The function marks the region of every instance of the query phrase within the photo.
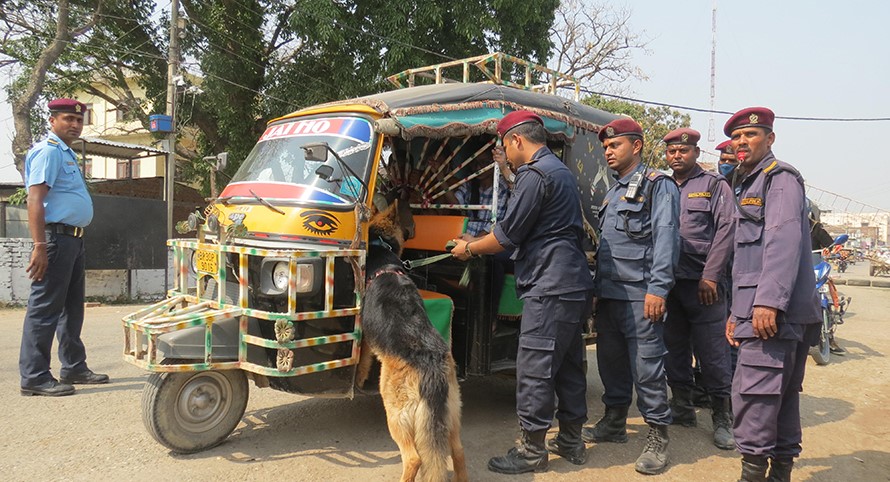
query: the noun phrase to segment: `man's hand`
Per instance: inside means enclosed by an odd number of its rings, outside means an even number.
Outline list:
[[[727,320],[726,324],[725,335],[728,342],[732,346],[738,347],[740,344],[734,337],[734,332],[736,324],[732,315],[730,315]]]
[[[466,248],[468,241],[458,238],[453,240],[456,244],[451,251],[452,255],[459,260],[466,261],[470,259],[470,255],[466,252]]]
[[[29,278],[33,281],[42,281],[48,265],[47,249],[46,244],[36,244],[32,251],[30,261],[26,270],[29,274]]]
[[[698,286],[698,294],[700,302],[703,305],[709,306],[713,304],[718,300],[717,283],[711,280],[701,279]]]
[[[666,302],[664,298],[651,294],[646,294],[644,304],[644,317],[653,323],[660,321],[666,310]]]
[[[777,334],[777,326],[776,322],[777,314],[777,309],[771,307],[761,306],[754,306],[752,324],[755,336],[756,336],[765,340]]]

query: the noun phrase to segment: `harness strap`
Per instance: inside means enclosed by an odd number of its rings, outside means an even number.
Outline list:
[[[450,253],[446,253],[425,258],[418,259],[414,260],[407,260],[403,261],[403,265],[404,265],[406,269],[410,270],[414,268],[420,267],[435,263],[442,260],[447,259],[452,257],[452,254]]]

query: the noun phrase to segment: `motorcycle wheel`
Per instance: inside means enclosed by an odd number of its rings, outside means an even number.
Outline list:
[[[819,343],[817,345],[810,348],[810,354],[818,365],[826,365],[830,363],[830,355],[831,355],[829,342],[831,334],[831,319],[827,308],[823,308],[822,311],[823,320]]]

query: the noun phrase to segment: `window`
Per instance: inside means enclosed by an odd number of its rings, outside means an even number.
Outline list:
[[[84,158],[83,164],[84,176],[87,178],[92,178],[92,162],[90,158]]]
[[[130,178],[129,165],[129,161],[125,160],[117,160],[116,179],[125,179]]]
[[[92,125],[93,123],[93,104],[89,103],[91,104],[85,104],[86,108],[86,110],[84,114],[84,120],[83,124],[86,125]]]

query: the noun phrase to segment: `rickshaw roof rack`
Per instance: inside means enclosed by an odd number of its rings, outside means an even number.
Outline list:
[[[456,83],[471,83],[470,78],[471,66],[479,70],[488,80],[482,83],[491,83],[519,89],[555,95],[560,88],[572,89],[574,93],[574,101],[580,101],[580,82],[574,77],[553,70],[529,61],[499,52],[472,57],[407,70],[388,76],[387,80],[397,88],[414,87],[417,77],[432,80],[435,84]],[[519,71],[524,69],[524,83],[513,82],[504,78],[505,66],[508,72],[514,70],[510,67],[519,67]],[[550,81],[544,84],[532,84],[533,72],[543,73],[549,75]],[[461,68],[460,80],[445,76],[445,70],[453,71]]]

